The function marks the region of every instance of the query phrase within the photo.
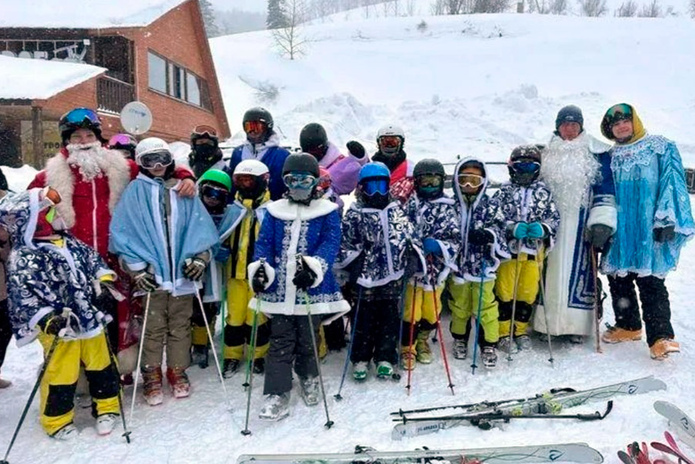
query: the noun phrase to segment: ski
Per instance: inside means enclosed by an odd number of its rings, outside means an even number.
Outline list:
[[[681,439],[692,448],[695,449],[695,422],[683,411],[675,405],[666,401],[656,401],[654,404],[654,410],[667,419],[670,423],[674,425]]]
[[[579,391],[570,391],[563,389],[558,393],[552,393],[540,394],[530,398],[492,402],[485,402],[469,405],[461,412],[447,416],[431,417],[424,416],[409,417],[410,414],[419,414],[421,410],[415,410],[402,413],[400,417],[394,420],[403,422],[395,425],[392,434],[392,439],[399,440],[403,438],[423,435],[463,425],[471,425],[471,419],[482,414],[508,414],[512,415],[557,414],[564,408],[570,408],[594,401],[608,399],[618,395],[631,395],[665,389],[665,383],[650,376],[645,378]],[[437,408],[426,408],[427,412],[451,408],[451,405]]]
[[[556,462],[598,464],[603,463],[603,456],[596,450],[583,443],[563,443],[557,444],[532,446],[500,447],[469,449],[397,451],[377,451],[370,449],[362,449],[358,447],[354,453],[298,454],[240,455],[236,464],[393,464],[412,463],[423,464],[448,462],[457,464],[474,461],[479,463],[494,464],[517,463],[551,463]]]
[[[695,462],[686,456],[681,450],[675,440],[670,433],[666,431],[664,435],[668,444],[668,445],[658,442],[652,442],[651,445],[654,449],[678,457],[679,463],[690,464],[695,464]]]

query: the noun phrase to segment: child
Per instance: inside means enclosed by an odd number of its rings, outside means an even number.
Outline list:
[[[61,200],[56,191],[47,189],[32,189],[5,200],[0,206],[0,221],[12,236],[13,249],[8,264],[9,315],[18,346],[24,346],[38,338],[46,354],[48,364],[40,388],[40,422],[47,434],[58,440],[70,440],[79,435],[73,422],[75,391],[81,364],[84,368],[92,398],[92,411],[97,420],[96,427],[98,435],[108,435],[116,424],[119,414],[119,377],[105,335],[104,326],[111,319],[99,310],[101,297],[108,292],[107,288],[115,276],[96,251],[67,233],[65,224],[54,206]]]
[[[512,151],[508,164],[511,182],[503,184],[491,200],[498,204],[504,218],[508,247],[512,259],[500,265],[495,286],[495,292],[499,300],[499,349],[508,353],[531,349],[531,340],[526,333],[537,295],[541,278],[538,261],[544,259],[544,254],[551,250],[554,243],[554,238],[560,222],[560,217],[552,198],[552,194],[543,182],[537,179],[540,171],[542,146],[532,145],[518,146]],[[511,341],[511,322],[515,296],[516,304],[514,319],[514,347]]]
[[[403,279],[414,231],[414,227],[399,202],[389,196],[390,172],[384,163],[374,162],[366,164],[360,171],[357,191],[357,201],[350,206],[342,221],[343,236],[340,253],[335,268],[347,270],[356,277],[357,294],[356,311],[353,321],[356,325],[351,353],[354,380],[366,380],[370,361],[375,360],[377,378],[389,378],[393,373],[393,366],[397,361],[398,340],[400,321],[400,302],[403,289]],[[426,267],[422,257],[422,268]]]
[[[414,224],[417,236],[422,238],[423,250],[426,256],[427,264],[422,275],[407,286],[403,321],[402,354],[401,360],[403,369],[410,370],[415,369],[415,360],[424,364],[432,363],[432,354],[428,342],[431,331],[437,327],[441,305],[441,295],[443,284],[451,270],[457,269],[455,261],[460,241],[459,228],[454,200],[444,194],[444,185],[445,173],[443,165],[435,159],[425,159],[416,164],[413,171],[415,194],[406,203],[406,211],[410,221]]]
[[[480,321],[477,321],[480,331],[478,340],[482,350],[481,359],[485,368],[495,368],[497,360],[496,347],[498,339],[498,304],[493,293],[496,271],[500,263],[498,256],[509,257],[506,247],[506,240],[500,230],[504,225],[500,211],[485,192],[488,182],[485,163],[475,158],[466,158],[457,163],[454,173],[454,189],[460,224],[460,242],[462,246],[457,257],[458,269],[453,272],[448,281],[449,304],[452,314],[450,330],[454,339],[453,354],[456,359],[466,359],[472,319],[478,317],[478,308],[480,303]]]
[[[167,362],[167,379],[177,399],[190,395],[190,384],[185,371],[190,364],[192,299],[200,287],[199,283],[218,243],[217,229],[199,198],[183,198],[175,193],[179,180],[172,177],[175,168],[173,158],[167,143],[157,138],[149,138],[140,142],[136,149],[136,161],[141,170],[137,178],[128,185],[114,212],[111,224],[111,251],[116,254],[133,277],[136,287],[148,295],[143,304],[146,319],[141,362],[144,385],[143,393],[148,404],[153,406],[163,403],[162,380],[162,353],[166,338]]]
[[[264,391],[266,399],[260,414],[261,419],[278,420],[288,416],[293,366],[299,377],[301,395],[308,407],[316,405],[320,401],[317,360],[315,355],[318,327],[324,315],[334,313],[342,314],[349,310],[349,305],[343,298],[332,272],[332,268],[340,247],[340,218],[336,204],[324,199],[315,199],[317,185],[320,173],[318,163],[314,157],[306,153],[295,153],[288,157],[283,167],[283,179],[288,189],[286,198],[269,204],[256,245],[254,260],[248,267],[249,280],[256,295],[248,306],[264,313],[272,314],[270,344],[267,360]]]
[[[236,166],[233,176],[233,181],[236,199],[228,208],[234,219],[230,235],[223,237],[224,249],[229,250],[229,258],[225,260],[227,272],[227,299],[228,313],[226,319],[224,338],[225,342],[223,374],[228,379],[238,370],[244,355],[244,345],[251,346],[255,311],[248,306],[253,294],[248,282],[247,268],[253,257],[262,222],[266,214],[266,207],[270,201],[269,184],[269,169],[261,161],[250,159],[243,161]],[[270,336],[270,329],[265,315],[259,313],[256,320],[257,331],[255,351],[247,355],[253,359],[253,373],[262,374],[265,369],[265,357],[268,351]]]

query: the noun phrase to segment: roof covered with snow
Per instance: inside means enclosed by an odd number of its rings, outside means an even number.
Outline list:
[[[90,0],[86,2],[82,0],[23,0],[25,1],[7,2],[2,8],[0,16],[0,27],[55,28],[76,28],[83,29],[125,27],[140,27],[148,25],[172,9],[184,3],[189,0]]]
[[[7,99],[46,99],[64,90],[68,89],[89,79],[104,73],[106,69],[99,67],[85,64],[9,57],[0,55],[0,98]]]

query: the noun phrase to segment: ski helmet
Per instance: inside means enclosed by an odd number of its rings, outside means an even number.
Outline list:
[[[376,142],[379,149],[383,154],[391,155],[399,152],[403,150],[405,139],[404,132],[400,126],[389,124],[380,128],[377,134]],[[387,146],[385,142],[390,142],[390,138],[399,138],[401,143],[395,144],[390,143]]]
[[[320,172],[318,162],[315,157],[307,153],[293,153],[286,158],[283,168],[283,180],[288,189],[288,196],[290,200],[294,202],[308,204],[314,195],[318,181],[320,177]]]
[[[380,162],[370,162],[362,167],[359,174],[358,185],[358,192],[360,200],[368,207],[383,209],[389,202],[389,194],[390,172],[387,166]]]
[[[214,147],[217,148],[219,144],[219,140],[217,132],[214,128],[208,125],[197,125],[193,130],[190,137],[191,147],[195,149],[196,145],[196,141],[204,138],[210,140],[214,143]]]
[[[260,107],[255,107],[246,111],[243,117],[242,125],[248,122],[256,121],[264,123],[268,130],[272,130],[274,126],[273,118],[270,112],[264,108]]]
[[[326,132],[322,125],[315,123],[309,123],[300,131],[300,142],[301,150],[315,156],[320,160],[325,154],[328,148],[328,140]]]
[[[135,150],[135,160],[138,165],[146,169],[150,169],[156,167],[157,164],[164,166],[168,166],[173,164],[173,158],[168,144],[162,139],[154,137],[150,137],[145,139],[138,143]]]
[[[131,134],[120,133],[113,136],[109,139],[108,146],[109,149],[116,150],[127,151],[129,154],[129,158],[134,159],[135,153],[135,148],[138,142]]]
[[[242,198],[249,199],[255,199],[264,194],[268,186],[269,176],[269,171],[266,165],[260,161],[252,159],[247,159],[238,164],[233,173],[233,178],[235,187],[240,194]],[[252,183],[247,181],[241,176],[250,176],[254,179]]]
[[[443,196],[444,184],[446,174],[443,166],[441,162],[435,159],[425,159],[420,161],[415,165],[413,173],[417,195],[423,199],[435,199]]]
[[[222,170],[214,169],[210,169],[203,174],[199,179],[198,184],[201,185],[207,183],[213,183],[223,187],[230,191],[232,187],[232,182],[228,174]]]
[[[231,180],[228,174],[222,170],[212,169],[208,169],[200,178],[198,182],[200,197],[206,208],[212,214],[222,214],[228,202],[228,199],[231,188]]]
[[[67,145],[72,134],[79,129],[88,129],[92,131],[100,142],[105,143],[107,142],[102,136],[102,128],[101,121],[97,113],[89,108],[80,107],[72,110],[64,114],[59,121],[59,129],[63,145]]]
[[[544,145],[522,145],[513,149],[509,159],[508,166],[511,181],[516,184],[523,186],[527,186],[534,182],[538,177],[540,173],[541,156]]]

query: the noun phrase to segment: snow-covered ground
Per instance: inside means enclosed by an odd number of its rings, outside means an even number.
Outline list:
[[[595,19],[525,15],[377,19],[311,26],[306,31],[313,39],[305,58],[291,62],[273,55],[265,31],[211,40],[232,127],[240,130],[243,111],[260,103],[272,110],[278,127],[293,144],[302,125],[315,120],[325,124],[331,137],[341,145],[354,137],[373,149],[376,130],[387,121],[401,124],[407,132],[406,150],[415,159],[432,156],[451,162],[458,155],[476,154],[490,160],[504,160],[514,145],[529,141],[544,141],[553,129],[556,110],[570,102],[583,107],[587,129],[596,135],[601,114],[614,102],[625,101],[635,104],[647,128],[678,141],[687,167],[695,165],[695,88],[692,84],[695,23],[684,19]],[[689,313],[695,294],[690,278],[695,269],[695,245],[685,248],[679,270],[668,276],[674,327],[683,352],[662,363],[650,360],[645,342],[605,347],[604,354],[595,354],[591,342],[584,346],[555,345],[555,367],[549,365],[545,345],[536,340],[534,353],[516,356],[512,364],[502,360],[496,370],[470,374],[470,361],[450,360],[457,395],[451,396],[439,354],[434,364],[416,368],[411,396],[406,396],[405,383],[370,381],[360,385],[347,380],[340,403],[333,398],[338,389],[345,353],[331,354],[322,366],[333,428],[326,431],[323,407],[306,408],[295,391],[290,417],[278,423],[263,423],[256,418],[262,399],[262,378],[254,378],[249,437],[241,435],[246,405],[242,374],[226,382],[232,409],[230,413],[214,370],[189,369],[194,391],[190,399],[174,401],[169,395],[162,407],[150,408],[138,397],[135,417],[128,417],[134,443],[127,445],[117,432],[106,438],[97,437],[87,408],[77,411],[76,423],[83,431],[75,444],[59,444],[45,437],[38,422],[38,402],[33,403],[9,462],[83,463],[189,462],[232,463],[243,453],[351,451],[357,443],[384,450],[499,446],[585,441],[604,453],[607,463],[619,462],[614,452],[630,442],[660,440],[667,423],[651,409],[656,399],[670,400],[695,416],[695,323]],[[613,412],[602,422],[550,421],[519,421],[489,432],[467,427],[393,443],[389,413],[397,409],[534,395],[554,387],[588,388],[653,374],[668,383],[667,391],[617,399]],[[0,452],[8,442],[42,362],[36,343],[20,350],[12,344],[2,374],[15,382],[12,388],[0,391]],[[261,102],[252,88],[266,82],[280,89],[276,102]],[[6,172],[10,185],[22,185],[30,173]],[[592,412],[605,406],[597,403],[571,411]],[[429,24],[425,33],[415,29],[422,18]],[[612,312],[607,301],[606,320],[612,323]],[[133,389],[127,388],[124,397],[129,405]],[[446,348],[452,343],[445,329]]]

